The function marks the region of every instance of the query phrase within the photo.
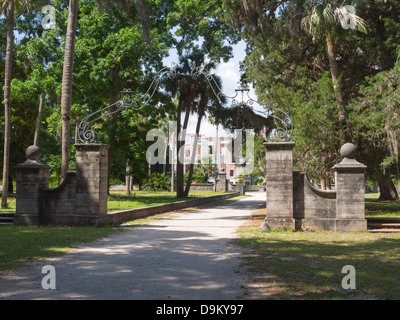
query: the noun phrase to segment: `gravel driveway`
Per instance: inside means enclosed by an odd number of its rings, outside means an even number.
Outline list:
[[[265,204],[265,193],[248,193],[249,197],[236,202],[221,203],[186,213],[182,211],[172,218],[150,223],[136,228],[132,228],[104,239],[80,246],[72,252],[60,257],[32,264],[14,274],[0,277],[0,299],[80,299],[181,300],[229,300],[242,298],[242,285],[246,280],[245,273],[240,270],[240,249],[229,241],[235,237],[235,230],[244,223],[250,214]],[[40,273],[45,265],[54,266],[56,274],[56,290],[43,290],[41,283],[46,274]]]

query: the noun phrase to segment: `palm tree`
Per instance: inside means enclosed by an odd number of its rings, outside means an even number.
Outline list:
[[[333,87],[336,97],[338,108],[339,124],[342,129],[346,122],[346,109],[342,91],[342,87],[340,83],[340,73],[335,50],[335,45],[345,34],[345,29],[348,29],[348,23],[350,19],[352,29],[364,29],[366,26],[366,22],[361,18],[353,13],[349,12],[346,7],[335,7],[335,5],[329,2],[323,4],[319,4],[313,7],[311,14],[305,16],[300,20],[301,28],[314,37],[313,40],[317,38],[325,38],[327,55],[329,60],[331,75],[333,83]]]
[[[66,36],[64,59],[62,85],[61,102],[62,124],[62,149],[61,178],[61,182],[65,179],[69,166],[69,156],[70,134],[71,107],[72,95],[73,72],[74,64],[75,38],[79,4],[79,0],[69,0],[68,22]]]
[[[201,122],[205,115],[207,110],[210,105],[223,103],[220,98],[216,98],[214,91],[211,87],[210,84],[203,80],[202,83],[199,83],[198,99],[195,103],[197,114],[198,115],[196,127],[196,132],[191,154],[191,160],[188,179],[184,193],[184,197],[188,197],[190,189],[193,176],[195,157],[197,148],[198,138],[200,131]],[[221,80],[214,75],[214,79],[217,81],[219,88]],[[216,179],[214,184],[216,186]],[[216,155],[216,150],[214,150],[214,151]]]
[[[11,135],[11,108],[10,104],[11,94],[12,69],[13,59],[14,35],[15,12],[20,12],[24,5],[28,6],[28,0],[0,0],[0,8],[7,18],[7,40],[6,57],[5,68],[4,91],[5,122],[4,135],[4,152],[3,169],[2,192],[2,201],[1,205],[2,209],[6,209],[8,206],[7,201],[9,173],[9,159]]]
[[[5,13],[7,17],[8,21],[7,44],[6,54],[5,73],[4,95],[5,115],[4,143],[3,177],[2,184],[2,209],[6,209],[8,207],[7,202],[8,187],[9,165],[10,132],[11,128],[10,121],[10,101],[11,91],[12,69],[12,54],[14,42],[14,11],[15,9],[14,4],[14,0],[9,1],[1,1],[2,9]]]
[[[176,175],[177,179],[176,188],[178,198],[184,198],[184,165],[180,156],[180,151],[185,142],[185,134],[189,121],[189,117],[193,110],[193,102],[196,97],[196,83],[191,74],[193,67],[190,63],[190,56],[181,56],[179,64],[175,70],[176,74],[179,75],[179,79],[172,79],[168,78],[166,84],[166,90],[174,97],[178,99],[177,108],[177,125],[176,148]],[[182,114],[185,113],[185,118],[182,124]]]
[[[196,127],[196,132],[191,154],[191,160],[188,179],[184,193],[184,197],[188,197],[190,189],[193,176],[195,157],[197,148],[198,138],[200,131],[201,123],[206,113],[209,108],[216,108],[221,107],[225,102],[226,98],[220,95],[216,96],[218,94],[221,87],[221,79],[215,75],[211,75],[214,81],[210,82],[206,77],[197,78],[197,91],[196,98],[193,102],[193,111],[197,113],[198,117]],[[204,63],[204,56],[200,55],[194,55],[194,61],[198,63]],[[216,68],[216,62],[211,61],[207,63],[206,68],[208,71]],[[217,154],[216,148],[214,149],[215,155]],[[216,180],[214,184],[216,186]]]
[[[326,46],[326,51],[329,62],[332,81],[338,108],[338,117],[340,140],[341,144],[346,143],[346,135],[344,130],[346,123],[346,107],[342,91],[342,86],[340,82],[340,72],[335,49],[336,44],[345,37],[347,33],[346,29],[365,29],[366,25],[365,21],[354,13],[348,11],[347,7],[338,6],[328,1],[323,4],[319,4],[313,7],[310,14],[301,13],[295,16],[290,23],[291,32],[298,31],[299,27],[309,34],[313,36],[313,41],[319,38],[325,40]],[[330,189],[330,171],[328,168],[321,178],[321,189]]]
[[[197,147],[198,137],[200,130],[201,122],[205,115],[208,108],[215,104],[219,104],[224,101],[215,95],[219,90],[221,83],[220,79],[213,75],[216,84],[210,83],[204,75],[198,74],[196,76],[197,67],[205,64],[205,54],[195,49],[192,53],[185,55],[180,58],[180,62],[175,71],[179,78],[178,80],[168,79],[166,88],[173,96],[178,97],[177,132],[178,136],[186,130],[188,125],[190,114],[197,113],[198,117],[196,127],[196,134],[193,148],[191,153],[192,157],[187,185],[184,191],[183,163],[179,160],[179,152],[184,143],[185,137],[184,133],[180,136],[182,141],[177,141],[177,196],[178,198],[187,197],[190,190],[194,167],[194,159]],[[210,70],[215,68],[215,62],[211,61],[206,64],[206,70]],[[181,121],[181,116],[184,111],[186,114],[182,125]]]
[[[219,136],[218,131],[220,123],[218,119],[212,116],[209,116],[208,120],[210,124],[215,125],[216,129],[216,137],[214,145],[214,159],[215,163],[214,176],[214,192],[218,191],[217,190],[217,183],[216,183],[218,175],[217,152],[218,144],[218,140]]]

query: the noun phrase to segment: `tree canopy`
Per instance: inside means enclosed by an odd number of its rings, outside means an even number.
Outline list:
[[[247,42],[247,56],[243,65],[244,79],[254,84],[260,99],[267,104],[277,105],[291,113],[294,126],[294,134],[296,142],[296,162],[299,169],[307,170],[314,179],[328,185],[332,182],[331,168],[339,159],[339,149],[344,142],[354,142],[359,148],[359,155],[368,166],[368,178],[380,181],[381,191],[385,188],[382,180],[391,180],[400,176],[397,168],[388,164],[393,162],[398,149],[395,120],[399,116],[400,108],[396,103],[399,92],[395,81],[389,81],[388,74],[396,73],[395,64],[400,52],[399,39],[400,24],[398,18],[400,11],[400,4],[396,1],[320,1],[308,0],[304,1],[290,0],[277,2],[266,0],[248,1],[226,0],[231,22]],[[351,16],[345,6],[352,6],[356,15]],[[344,24],[354,22],[354,28],[343,28]],[[391,116],[384,112],[390,104]],[[345,19],[341,19],[339,13],[346,13]]]

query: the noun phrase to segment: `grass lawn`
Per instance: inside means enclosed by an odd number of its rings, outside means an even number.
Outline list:
[[[129,196],[126,195],[125,191],[111,191],[107,202],[108,212],[112,212],[131,209],[140,208],[170,203],[185,200],[193,199],[203,197],[207,197],[219,195],[223,194],[226,192],[203,191],[194,191],[190,192],[188,198],[178,199],[176,197],[176,192],[159,192],[137,191],[133,191],[131,195]]]
[[[244,248],[243,263],[248,269],[251,280],[244,286],[249,297],[267,299],[400,299],[400,234],[338,233],[324,231],[312,232],[275,231],[264,233],[260,232],[259,228],[265,217],[265,209],[254,213],[251,219],[238,230],[239,238],[234,242]],[[345,265],[353,265],[356,270],[356,290],[344,290],[341,285],[342,279],[347,275],[340,272]]]
[[[378,202],[377,200],[379,197],[379,193],[371,193],[367,194],[366,193],[365,208],[366,217],[400,217],[400,201],[390,202]]]
[[[23,266],[27,262],[39,261],[46,258],[60,256],[70,251],[78,244],[89,242],[101,238],[105,237],[119,230],[119,229],[110,227],[102,228],[87,227],[83,228],[42,227],[32,226],[26,227],[18,226],[0,226],[0,273],[16,269]]]
[[[8,196],[8,201],[7,199],[8,207],[10,208],[6,209],[1,209],[0,207],[0,212],[15,212],[16,210],[16,197],[15,193],[13,194]],[[1,196],[1,191],[0,194]]]

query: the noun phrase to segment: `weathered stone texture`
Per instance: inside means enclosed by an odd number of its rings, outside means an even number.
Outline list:
[[[76,202],[76,214],[82,216],[99,216],[107,214],[108,163],[108,146],[98,144],[94,145],[80,144],[76,145],[77,179],[76,183],[77,187]]]
[[[22,164],[15,166],[16,176],[16,213],[14,217],[14,223],[21,225],[40,224],[40,212],[41,214],[40,205],[41,197],[40,190],[43,188],[48,188],[49,184],[49,173],[50,167],[37,160],[35,160],[38,154],[36,149],[35,149],[32,157]]]
[[[214,183],[192,183],[190,187],[190,190],[193,191],[213,191],[214,189]],[[186,184],[184,186],[186,189]]]
[[[262,228],[295,228],[295,221],[293,215],[293,148],[295,144],[291,142],[267,142],[265,145],[267,150],[266,155],[266,210],[267,212],[265,221]]]
[[[364,207],[365,195],[365,189],[364,172],[367,167],[353,159],[345,157],[343,161],[334,167],[336,190],[322,190],[312,185],[304,172],[293,172],[293,166],[292,151],[295,143],[269,143],[265,143],[267,150],[267,177],[266,182],[267,214],[261,229],[274,228],[320,229],[336,231],[367,231],[367,224]],[[341,151],[343,156],[353,157],[357,154],[355,146],[351,144],[345,144]]]
[[[228,191],[228,180],[226,178],[226,173],[219,173],[218,175],[217,182],[216,180],[217,185],[216,187],[217,191]]]
[[[325,191],[313,186],[310,182],[305,172],[294,172],[294,218],[299,219],[308,219],[313,218],[332,219],[336,218],[336,191]]]
[[[51,189],[41,189],[41,224],[48,225],[72,225],[72,217],[75,213],[76,189],[76,172],[67,172],[66,178],[59,187]]]
[[[337,220],[337,231],[367,231],[367,222],[365,218],[365,178],[364,173],[367,167],[353,159],[345,158],[342,162],[336,165],[333,169],[335,170],[337,199],[336,200]],[[355,154],[354,149],[351,154]]]
[[[68,172],[65,180],[59,187],[49,190],[49,172],[50,168],[39,161],[40,151],[37,147],[30,147],[27,151],[28,161],[16,167],[17,177],[17,208],[14,223],[19,224],[68,225],[95,225],[98,219],[107,214],[108,168],[108,145],[76,145],[77,151],[76,155],[77,167],[77,172]]]

